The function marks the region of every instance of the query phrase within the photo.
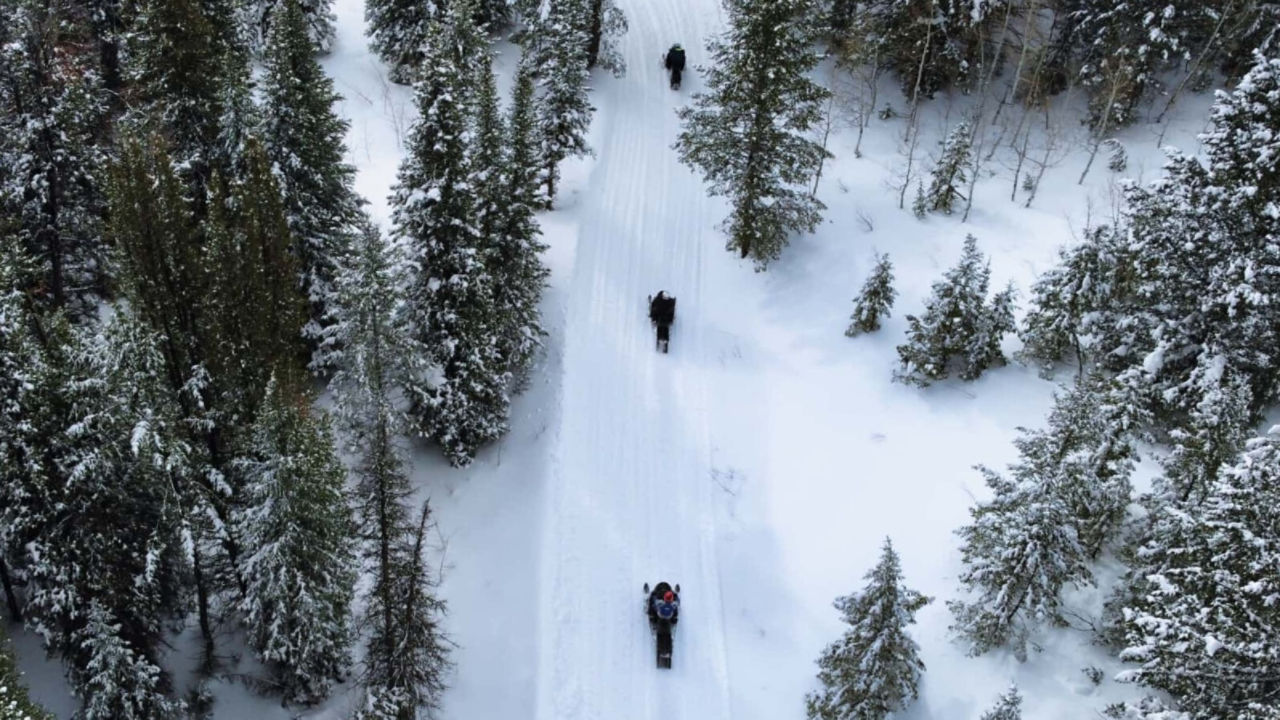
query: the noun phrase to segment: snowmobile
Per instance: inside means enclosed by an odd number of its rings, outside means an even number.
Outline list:
[[[648,583],[644,584],[646,611],[652,632],[656,635],[656,668],[669,670],[672,666],[672,631],[678,620],[679,596],[680,587],[678,583],[673,587],[664,581],[658,583],[651,591]],[[671,600],[665,597],[671,594]]]
[[[665,69],[669,71],[670,84],[670,88],[675,91],[679,91],[681,84],[681,77],[685,67],[685,53],[679,42],[671,47],[667,53],[662,56],[662,64]]]
[[[655,349],[665,354],[669,352],[670,332],[670,326],[674,323],[675,317],[676,299],[660,291],[657,297],[649,296],[649,317],[656,329],[656,342]]]

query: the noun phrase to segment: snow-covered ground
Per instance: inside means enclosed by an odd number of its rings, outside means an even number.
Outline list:
[[[1045,632],[1042,651],[1022,664],[1002,652],[969,659],[948,637],[946,600],[955,597],[960,564],[954,532],[986,490],[972,466],[1011,461],[1016,427],[1041,424],[1055,385],[1016,363],[968,384],[950,380],[923,391],[890,381],[907,314],[919,310],[932,282],[955,261],[967,232],[991,258],[994,290],[1013,280],[1025,298],[1033,278],[1052,264],[1056,248],[1112,212],[1115,177],[1100,158],[1083,187],[1076,184],[1088,150],[1069,106],[1060,117],[1077,146],[1045,179],[1033,209],[1008,201],[1013,176],[997,157],[987,165],[969,222],[937,215],[921,221],[897,207],[896,176],[903,120],[873,121],[856,159],[851,131],[837,131],[818,195],[830,206],[819,232],[798,239],[766,274],[726,252],[717,225],[727,212],[670,148],[680,127],[673,111],[701,87],[698,72],[690,72],[680,93],[668,91],[657,57],[674,41],[683,42],[696,66],[705,42],[725,21],[716,0],[618,0],[632,26],[622,45],[630,69],[625,78],[593,77],[595,158],[569,163],[557,209],[541,217],[553,275],[544,310],[551,337],[531,387],[513,407],[512,432],[465,470],[450,469],[430,450],[415,454],[414,481],[436,510],[457,671],[443,706],[443,718],[535,717],[539,720],[802,718],[819,651],[842,630],[830,601],[860,587],[887,534],[899,549],[907,584],[934,598],[913,630],[927,665],[919,701],[900,718],[975,719],[1012,680],[1023,688],[1025,718],[1090,718],[1107,703],[1139,694],[1108,679],[1117,666],[1080,629]],[[358,188],[385,227],[387,200],[414,110],[410,91],[392,84],[364,44],[361,0],[337,0],[338,41],[324,63],[345,99],[340,110],[351,122],[349,157],[359,168]],[[891,254],[900,294],[891,319],[874,336],[843,337],[851,302],[878,251]],[[640,585],[665,579],[683,586],[673,670],[656,671]],[[216,718],[345,718],[355,695],[340,691],[327,705],[302,713],[253,696],[238,683],[220,683]],[[19,649],[37,697],[65,717],[73,707],[31,636],[20,636]],[[644,299],[663,288],[680,300],[669,356],[655,353]],[[1149,179],[1159,171],[1158,130],[1143,125],[1119,135],[1130,151],[1129,176]],[[1163,141],[1190,150],[1205,117],[1206,98],[1187,98]],[[923,151],[927,154],[970,99],[937,99],[925,107]],[[1072,596],[1087,615],[1101,601],[1100,592]],[[1109,671],[1098,688],[1080,671],[1089,665]],[[507,45],[498,64],[508,80],[516,51]],[[900,109],[906,105],[888,81],[882,96]]]

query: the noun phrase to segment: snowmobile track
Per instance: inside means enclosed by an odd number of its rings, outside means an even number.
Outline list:
[[[721,252],[720,247],[704,247],[705,231],[717,222],[700,178],[680,164],[672,145],[680,128],[674,110],[688,98],[670,91],[665,70],[648,59],[678,39],[688,48],[702,48],[707,32],[719,29],[719,7],[708,0],[619,0],[631,27],[621,46],[629,65],[626,78],[593,77],[595,104],[609,111],[597,118],[597,160],[583,195],[575,264],[568,291],[560,427],[551,462],[542,553],[537,717],[541,720],[598,720],[602,718],[718,719],[730,717],[727,663],[715,546],[704,372],[704,330],[699,314],[704,252]],[[634,590],[639,584],[668,578],[682,582],[681,624],[673,636],[675,668],[658,672],[654,666],[654,639]],[[681,299],[668,354],[656,353],[644,298],[662,288]],[[686,70],[685,91],[698,85],[693,67]]]

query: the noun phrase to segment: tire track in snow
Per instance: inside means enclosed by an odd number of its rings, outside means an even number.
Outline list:
[[[681,95],[670,92],[658,58],[674,40],[682,41],[694,61],[703,44],[702,21],[708,0],[621,0],[632,26],[622,45],[630,70],[623,80],[595,76],[595,103],[605,107],[598,160],[583,194],[576,261],[569,287],[561,423],[549,477],[543,547],[537,709],[540,720],[647,718],[715,720],[729,717],[728,681],[710,478],[700,301],[703,228],[713,224],[701,180],[679,164],[671,147],[679,127],[673,109],[686,101],[696,78],[690,66]],[[682,583],[682,621],[675,635],[674,670],[658,671],[654,666],[654,643],[643,614],[642,583],[663,579]],[[666,289],[680,299],[669,356],[655,353],[644,298],[659,289]]]

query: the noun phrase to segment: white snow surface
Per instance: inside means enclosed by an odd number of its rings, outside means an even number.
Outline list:
[[[1115,211],[1118,178],[1099,159],[1083,187],[1076,184],[1089,150],[1078,122],[1081,98],[1060,98],[1060,122],[1074,149],[1047,173],[1031,210],[1007,197],[1015,179],[999,155],[985,167],[970,220],[935,215],[921,221],[896,206],[902,120],[872,121],[857,159],[848,127],[833,134],[819,195],[830,208],[817,234],[799,237],[765,274],[726,251],[718,224],[728,211],[670,149],[680,127],[674,111],[702,87],[698,70],[687,71],[682,91],[669,91],[658,58],[676,40],[701,64],[706,40],[726,19],[715,0],[617,0],[631,24],[621,46],[629,67],[625,78],[593,75],[593,158],[567,162],[557,209],[540,216],[553,273],[544,308],[549,344],[529,390],[514,403],[510,434],[464,470],[451,469],[428,447],[414,454],[414,484],[434,505],[456,671],[439,716],[446,719],[533,718],[537,720],[800,720],[820,650],[844,629],[830,601],[861,587],[886,535],[893,537],[908,585],[934,598],[911,628],[926,664],[919,701],[895,717],[912,720],[977,718],[1013,681],[1023,690],[1025,718],[1091,718],[1108,703],[1139,696],[1142,689],[1112,680],[1120,668],[1082,629],[1046,630],[1026,664],[1001,651],[970,659],[949,637],[946,601],[957,596],[960,565],[955,531],[986,492],[973,464],[1001,467],[1013,458],[1017,426],[1042,426],[1056,384],[1017,364],[991,371],[977,382],[946,381],[923,391],[890,382],[907,315],[920,310],[933,282],[956,261],[966,232],[991,259],[993,290],[1013,280],[1025,301],[1032,281],[1089,222],[1103,222]],[[362,0],[336,0],[338,39],[324,63],[344,98],[339,111],[351,121],[348,153],[374,218],[388,226],[387,200],[414,112],[411,90],[388,83],[384,67],[365,47]],[[1170,128],[1138,126],[1118,135],[1130,154],[1128,177],[1147,182],[1160,171],[1159,142],[1194,152],[1210,99],[1185,97]],[[317,709],[285,708],[226,677],[213,683],[216,718],[345,718],[359,699],[349,683]],[[851,340],[841,334],[876,251],[890,253],[900,297],[881,331]],[[657,670],[640,586],[662,580],[682,585],[673,670]],[[33,637],[20,633],[17,646],[35,695],[64,718],[73,710],[57,665],[44,660]],[[679,299],[669,355],[656,354],[644,299],[661,288]],[[973,99],[940,97],[925,106],[923,154],[929,155]],[[194,633],[186,632],[169,660],[178,687],[188,686]],[[1067,595],[1082,617],[1096,617],[1106,590],[1090,587]],[[498,65],[505,94],[518,50],[504,43]],[[879,100],[903,111],[905,103],[888,77]],[[1107,671],[1096,688],[1080,671],[1090,665]],[[1119,571],[1110,559],[1097,571],[1104,587]],[[253,671],[248,661],[226,673]]]

